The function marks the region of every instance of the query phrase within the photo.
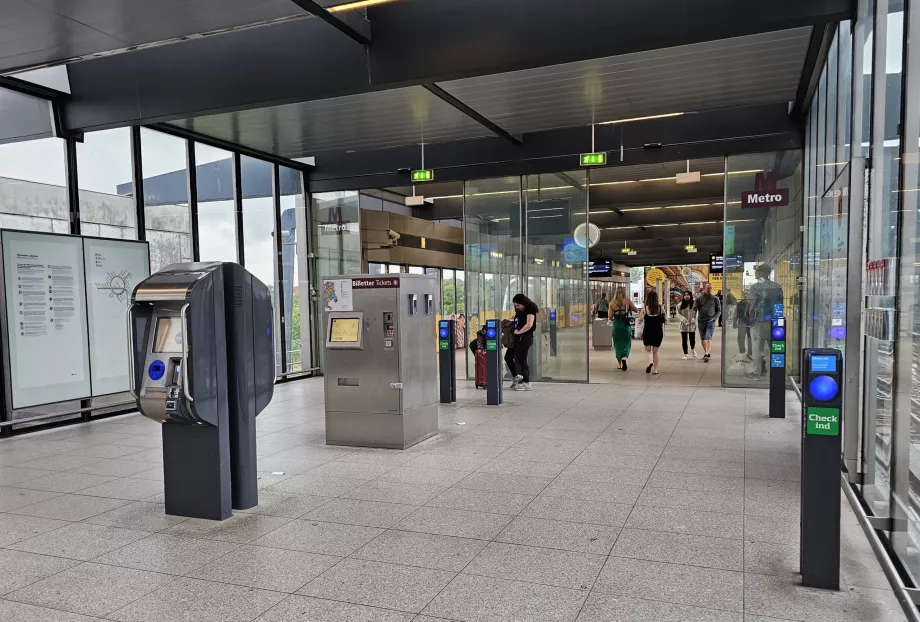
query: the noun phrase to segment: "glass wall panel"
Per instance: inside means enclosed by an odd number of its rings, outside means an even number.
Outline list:
[[[307,214],[301,171],[279,166],[279,199],[281,231],[281,262],[280,285],[283,296],[283,309],[284,327],[283,342],[286,354],[287,372],[298,372],[311,367],[311,341],[310,284],[307,260]]]
[[[186,140],[141,127],[141,143],[146,239],[149,243],[151,264],[151,272],[156,272],[173,263],[192,261],[192,246],[188,198],[187,149]]]
[[[899,251],[900,149],[899,125],[900,121],[903,39],[903,6],[899,3],[880,0],[876,4],[874,75],[873,91],[874,99],[871,127],[872,168],[870,182],[870,198],[866,227],[867,270],[865,289],[866,337],[865,341],[864,474],[863,494],[876,516],[888,516],[890,511],[890,488],[892,483],[894,366],[895,362],[895,315],[898,303],[896,285],[897,264]]]
[[[70,233],[70,210],[68,204],[66,187],[65,150],[64,141],[56,138],[38,139],[0,144],[0,227],[43,232]]]
[[[201,261],[217,261],[238,262],[237,224],[234,194],[233,156],[231,152],[199,143],[195,143],[198,233],[199,257]]]
[[[747,311],[735,314],[738,321],[723,332],[724,386],[766,388],[769,384],[771,315],[774,304],[783,303],[787,321],[787,352],[796,352],[799,347],[798,334],[800,330],[798,280],[801,275],[802,233],[804,198],[803,193],[802,150],[791,150],[769,153],[729,156],[726,161],[725,191],[726,199],[725,226],[735,226],[735,254],[724,266],[724,289],[742,293],[741,300],[748,300]],[[762,185],[788,191],[788,205],[775,207],[744,207],[742,195],[755,190],[758,176]],[[798,373],[798,356],[786,356],[787,373]]]
[[[897,327],[896,400],[895,404],[897,433],[900,441],[897,445],[898,484],[895,491],[906,516],[906,531],[893,535],[894,547],[915,584],[920,582],[920,555],[916,546],[920,539],[920,217],[920,105],[920,11],[910,11],[907,27],[907,57],[903,129],[905,139],[902,157],[902,225],[900,263],[900,300]],[[909,456],[906,472],[903,458],[905,450]],[[900,488],[906,482],[906,491]]]
[[[585,233],[588,220],[587,171],[581,170],[567,173],[528,176],[525,180],[524,203],[524,256],[522,264],[526,285],[524,293],[540,307],[536,337],[530,356],[531,376],[536,380],[588,382],[588,330],[591,320],[588,299],[587,265],[588,255]],[[555,314],[555,326],[552,331],[550,317]]]
[[[837,152],[836,159],[838,163],[835,171],[839,174],[849,160],[851,152],[852,110],[852,66],[853,44],[851,26],[851,21],[840,22],[838,30],[838,46],[839,62],[837,90],[838,95],[837,114]]]
[[[834,38],[828,52],[826,67],[827,71],[827,89],[825,94],[826,100],[826,149],[824,157],[825,165],[824,169],[825,183],[825,190],[837,176],[837,138],[838,134],[837,123],[837,111],[838,97],[837,93],[838,67],[838,47],[839,33]]]
[[[85,134],[83,142],[76,143],[77,157],[77,178],[79,191],[81,234],[90,236],[126,239],[137,239],[137,213],[133,188],[131,137],[132,132],[128,127]]]
[[[504,319],[513,317],[512,296],[524,290],[521,280],[521,177],[507,177],[466,182],[464,188],[465,218],[465,246],[467,332],[471,340],[487,319]],[[474,357],[467,357],[467,378],[475,378]]]
[[[313,253],[315,257],[315,276],[318,289],[315,318],[319,322],[324,320],[323,278],[335,276],[361,274],[363,269],[360,224],[359,195],[357,191],[343,191],[312,194]],[[315,360],[321,367],[323,362],[324,348],[317,348]],[[324,339],[325,324],[321,324],[316,332],[320,340]]]

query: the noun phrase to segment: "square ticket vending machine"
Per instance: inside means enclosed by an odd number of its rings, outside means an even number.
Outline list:
[[[438,430],[438,384],[436,315],[438,284],[435,276],[399,274],[358,276],[335,280],[339,287],[348,291],[338,291],[334,310],[327,309],[325,320],[325,412],[327,444],[404,449],[436,434]]]

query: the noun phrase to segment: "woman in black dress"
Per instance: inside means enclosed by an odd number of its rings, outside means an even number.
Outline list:
[[[663,340],[666,319],[659,301],[657,292],[652,291],[647,294],[642,311],[643,319],[643,342],[649,364],[646,369],[646,373],[659,374],[659,350]]]

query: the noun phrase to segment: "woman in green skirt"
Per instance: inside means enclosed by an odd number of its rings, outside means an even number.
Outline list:
[[[628,297],[624,287],[618,287],[613,300],[609,307],[609,311],[612,322],[612,335],[614,348],[618,363],[618,368],[624,371],[628,369],[627,362],[631,349],[632,341],[632,326],[631,322],[632,314],[639,311]]]

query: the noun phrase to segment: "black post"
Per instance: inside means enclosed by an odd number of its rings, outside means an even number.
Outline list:
[[[840,431],[842,416],[842,383],[844,374],[842,353],[833,349],[805,349],[803,355],[803,394],[801,506],[801,571],[804,585],[810,587],[839,590],[840,560],[840,521],[842,450]]]
[[[439,364],[440,403],[448,404],[456,401],[456,375],[455,338],[455,320],[440,320],[438,326]]]
[[[557,312],[556,308],[549,308],[549,337],[550,347],[549,356],[554,357],[557,355]]]
[[[769,397],[769,418],[785,418],[786,365],[786,324],[782,304],[774,304],[773,313],[771,319],[770,350]]]
[[[486,320],[486,375],[487,405],[500,405],[502,401],[502,355],[500,319]]]

